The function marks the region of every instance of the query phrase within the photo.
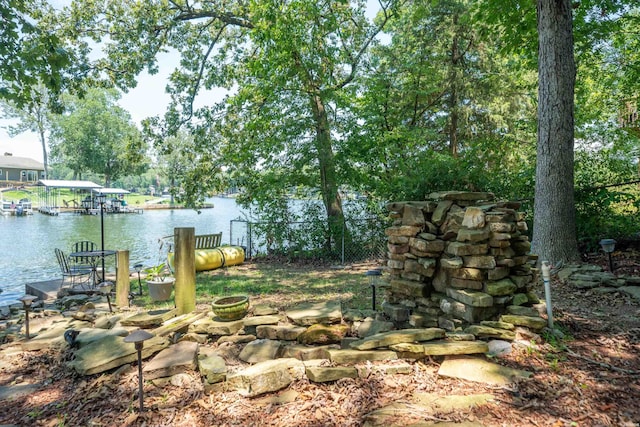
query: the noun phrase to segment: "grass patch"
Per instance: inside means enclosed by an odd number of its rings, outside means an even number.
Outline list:
[[[371,307],[371,289],[364,274],[369,269],[377,266],[365,265],[341,267],[276,264],[259,262],[247,262],[241,265],[198,273],[196,277],[196,304],[210,304],[214,299],[237,294],[249,295],[251,304],[269,304],[281,310],[302,302],[311,302],[339,300],[345,308],[367,309]],[[144,296],[134,298],[133,304],[142,306],[147,309],[172,307],[173,301],[158,303],[151,302],[143,285]],[[137,283],[132,279],[131,290],[137,291]],[[378,301],[382,301],[382,296],[378,295]]]
[[[38,202],[38,187],[26,187],[23,189],[17,190],[15,189],[2,192],[2,196],[4,200],[11,200],[18,202],[20,199],[27,198],[34,202]],[[89,193],[78,193],[66,188],[55,189],[55,192],[60,204],[63,199],[71,204],[71,200],[75,200],[79,203]],[[129,205],[144,205],[147,201],[157,200],[160,196],[153,197],[149,195],[145,195],[134,193],[129,193],[124,196]]]

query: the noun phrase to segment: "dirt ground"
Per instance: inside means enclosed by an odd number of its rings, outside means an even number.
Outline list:
[[[417,407],[412,411],[397,411],[394,425],[429,425],[436,422],[475,423],[486,426],[640,426],[640,302],[620,292],[601,294],[596,291],[571,289],[555,281],[552,284],[555,322],[565,334],[565,339],[533,337],[533,347],[518,347],[495,362],[533,372],[532,377],[509,386],[499,387],[440,377],[436,373],[442,357],[412,361],[413,373],[408,375],[371,375],[365,379],[344,379],[330,384],[317,384],[306,381],[295,382],[285,391],[251,399],[219,387],[209,392],[203,391],[202,382],[196,373],[182,377],[180,384],[154,384],[146,382],[144,388],[145,413],[138,414],[138,378],[135,364],[108,374],[82,377],[67,369],[64,363],[71,357],[71,353],[49,351],[18,354],[0,367],[0,385],[38,383],[38,389],[26,397],[4,401],[0,407],[0,424],[32,426],[356,426],[375,423],[367,414],[392,402],[408,402],[415,393],[428,392],[446,395],[493,394],[493,401],[485,406],[454,412],[428,413]],[[635,250],[614,253],[618,274],[640,275],[640,257]],[[585,255],[585,261],[606,266],[606,259],[596,255]]]

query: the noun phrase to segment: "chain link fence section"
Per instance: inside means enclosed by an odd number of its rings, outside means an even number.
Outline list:
[[[247,258],[263,255],[282,255],[290,258],[321,259],[339,261],[343,264],[349,263],[384,259],[386,255],[387,243],[384,231],[389,222],[379,218],[360,218],[345,221],[332,251],[328,252],[324,247],[325,231],[312,222],[280,222],[276,223],[254,222],[239,219],[230,221],[230,244],[245,247]]]

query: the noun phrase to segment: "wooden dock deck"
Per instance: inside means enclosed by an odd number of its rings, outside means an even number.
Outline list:
[[[40,300],[54,300],[58,298],[58,293],[61,288],[62,282],[62,278],[54,279],[36,282],[26,283],[25,286],[25,294],[34,295]],[[107,272],[106,279],[115,283],[116,277],[115,273],[111,273]]]

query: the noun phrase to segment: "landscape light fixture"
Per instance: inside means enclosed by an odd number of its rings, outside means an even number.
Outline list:
[[[103,281],[99,286],[100,290],[100,293],[105,296],[106,296],[110,313],[113,313],[112,306],[110,300],[110,295],[112,288],[112,282],[107,281]]]
[[[26,338],[30,340],[29,325],[29,308],[30,308],[32,304],[37,298],[36,296],[26,294],[22,297],[20,299],[23,305],[25,312],[25,326]]]
[[[134,265],[134,268],[137,273],[138,279],[139,290],[138,295],[141,296],[142,296],[142,291],[140,274],[143,267],[143,264],[139,263]]]
[[[376,309],[376,288],[378,285],[378,281],[382,273],[378,268],[373,270],[368,270],[365,274],[369,281],[369,285],[371,286],[372,292],[372,310],[375,311]]]
[[[96,197],[96,201],[97,201],[100,207],[100,213],[101,235],[101,250],[102,252],[101,257],[102,277],[102,281],[105,281],[106,274],[105,270],[104,249],[104,226],[103,217],[104,205],[106,201],[106,194],[102,193],[98,193]]]
[[[616,240],[612,239],[602,239],[599,243],[605,253],[607,253],[608,257],[609,268],[610,272],[613,272],[612,253],[615,249]]]
[[[156,336],[142,329],[141,329],[139,329],[132,332],[126,337],[124,338],[124,342],[130,343],[134,343],[137,351],[138,360],[139,390],[139,408],[141,414],[144,410],[143,405],[143,385],[142,360],[142,355],[143,343],[147,340]]]

